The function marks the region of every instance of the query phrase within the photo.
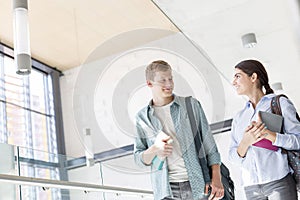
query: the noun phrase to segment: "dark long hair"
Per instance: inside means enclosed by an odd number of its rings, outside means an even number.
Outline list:
[[[245,73],[250,77],[254,73],[256,73],[259,80],[260,85],[259,86],[260,88],[264,87],[266,91],[266,94],[269,94],[274,93],[273,89],[270,87],[269,82],[268,75],[266,71],[264,66],[259,61],[255,60],[244,60],[236,65],[235,68],[237,68],[241,70]]]

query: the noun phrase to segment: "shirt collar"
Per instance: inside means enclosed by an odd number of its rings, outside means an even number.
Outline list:
[[[265,95],[260,99],[260,102],[269,100],[273,98],[273,97],[277,95],[273,93]],[[249,108],[251,106],[251,102],[248,100],[246,103],[246,107]]]
[[[174,97],[174,98],[172,102],[171,108],[173,105],[179,106],[180,104],[179,100],[180,101],[178,96],[174,94],[171,95]],[[148,111],[149,111],[151,115],[153,115],[154,109],[153,103],[153,99],[151,99],[148,105]]]

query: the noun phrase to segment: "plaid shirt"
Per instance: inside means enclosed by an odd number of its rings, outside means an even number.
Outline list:
[[[171,188],[169,182],[167,162],[165,162],[162,170],[158,170],[152,162],[149,166],[144,163],[142,159],[142,153],[152,145],[153,145],[157,134],[162,130],[162,125],[158,119],[154,115],[154,109],[151,101],[149,105],[139,111],[136,117],[136,125],[137,133],[134,146],[134,159],[137,164],[142,167],[151,167],[151,178],[154,195],[154,200],[160,200],[167,196],[172,196]],[[174,100],[171,106],[170,110],[176,133],[176,136],[181,148],[183,158],[192,190],[194,199],[203,198],[205,185],[201,168],[194,144],[194,140],[185,104],[185,97],[181,97],[174,95]],[[207,157],[207,161],[210,166],[216,164],[221,164],[220,155],[209,127],[206,117],[199,101],[193,98],[192,97],[191,101],[196,121],[202,133],[203,143]]]

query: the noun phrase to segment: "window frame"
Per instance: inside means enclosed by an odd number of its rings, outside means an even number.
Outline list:
[[[61,101],[60,84],[59,77],[63,75],[62,72],[57,69],[43,63],[37,60],[32,58],[32,68],[36,70],[40,71],[50,76],[52,81],[53,95],[54,112],[56,135],[57,149],[57,153],[59,154],[66,155],[65,143],[64,136],[63,121],[62,114]],[[2,43],[0,43],[0,54],[2,54],[11,58],[14,58],[13,53],[13,49],[9,47]]]
[[[63,75],[61,71],[37,60],[32,57],[32,67],[33,69],[45,74],[50,77],[50,81],[45,82],[45,77],[43,81],[46,84],[52,84],[53,100],[53,111],[55,126],[54,124],[56,139],[57,156],[58,160],[57,161],[51,160],[48,162],[38,160],[19,157],[19,152],[17,152],[17,156],[16,160],[29,165],[33,165],[39,167],[46,168],[44,169],[55,167],[58,171],[60,180],[68,181],[67,169],[65,168],[66,158],[65,138],[64,135],[63,122],[61,101],[60,82],[59,77]],[[0,65],[4,65],[4,57],[8,57],[14,59],[14,53],[12,48],[0,42]],[[49,119],[47,117],[49,125],[47,128],[47,134],[51,124]],[[1,82],[0,87],[4,87],[5,82]],[[4,122],[0,128],[4,127],[5,129],[6,122]],[[0,75],[4,73],[3,70],[0,70]],[[6,94],[0,94],[1,96]],[[2,109],[2,106],[0,106],[0,109]],[[18,147],[16,151],[19,151]],[[49,138],[50,135],[46,136]]]

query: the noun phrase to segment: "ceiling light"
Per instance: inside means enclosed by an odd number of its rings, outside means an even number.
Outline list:
[[[257,44],[256,37],[254,33],[250,33],[246,34],[242,36],[242,42],[244,47],[247,48],[252,48]]]
[[[14,20],[14,53],[15,63],[17,67],[17,69],[16,73],[21,75],[25,75],[30,74],[31,70],[31,61],[30,44],[29,35],[28,14],[28,5],[27,0],[13,0]]]
[[[271,85],[272,90],[273,89],[275,94],[281,94],[285,93],[283,89],[282,83],[280,82],[276,82],[272,84]]]

